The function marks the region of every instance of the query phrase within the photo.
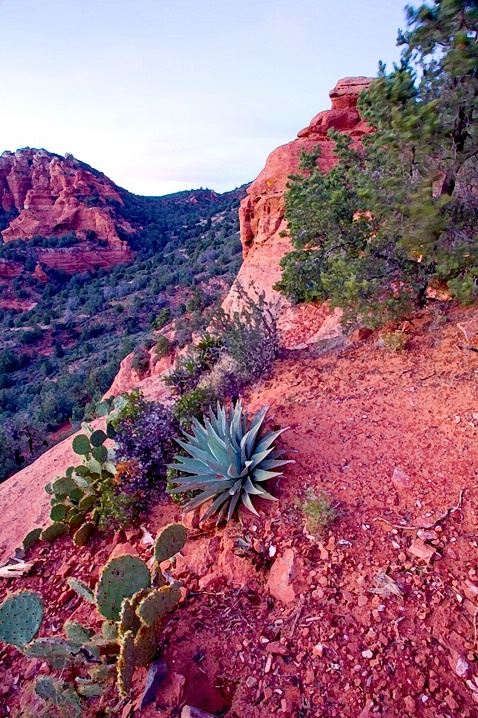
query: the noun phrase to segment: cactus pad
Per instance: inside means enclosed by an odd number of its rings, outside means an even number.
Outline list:
[[[54,522],[60,522],[64,521],[66,517],[68,512],[68,506],[62,503],[56,503],[52,508],[50,514],[50,519]]]
[[[6,598],[4,602],[0,605],[0,641],[21,648],[31,642],[38,632],[40,627],[43,615],[43,603],[39,594],[31,591],[19,591]]]
[[[67,531],[68,528],[66,524],[62,522],[54,522],[45,528],[42,532],[40,536],[41,540],[45,541],[52,542]]]
[[[68,578],[68,584],[79,596],[85,600],[90,603],[94,603],[95,601],[93,593],[87,585],[83,582],[77,579],[73,578]]]
[[[95,597],[98,609],[105,618],[112,620],[119,620],[121,605],[124,598],[129,598],[139,591],[150,587],[151,579],[149,571],[145,563],[137,557],[125,555],[112,559],[104,566],[95,590]]]
[[[66,636],[68,640],[73,642],[79,644],[83,645],[87,643],[93,635],[94,631],[83,626],[77,622],[69,620],[65,622],[63,628]]]
[[[142,623],[147,626],[151,626],[175,608],[180,599],[180,590],[166,586],[159,589],[151,591],[140,603],[136,612],[140,618]]]
[[[28,532],[24,538],[22,544],[23,548],[25,551],[32,547],[36,543],[40,537],[42,530],[41,528],[35,528]]]
[[[102,445],[107,439],[108,438],[106,434],[103,430],[99,429],[93,432],[90,437],[90,442],[93,447],[98,447]]]
[[[86,455],[90,453],[92,448],[89,440],[87,434],[79,434],[73,439],[72,446],[74,452],[79,455]]]
[[[73,478],[66,476],[57,478],[51,486],[53,494],[58,495],[69,495],[73,492],[78,489],[78,485]]]
[[[185,527],[180,524],[170,524],[163,529],[162,532],[157,535],[154,546],[154,552],[155,560],[159,563],[170,558],[180,551],[186,542],[187,534]]]
[[[155,624],[151,626],[142,626],[139,631],[135,639],[136,663],[137,667],[143,667],[148,665],[153,659],[159,648],[161,634],[158,626]]]
[[[73,541],[78,547],[85,546],[96,529],[96,525],[92,522],[86,522],[78,528],[73,537]]]
[[[82,707],[79,699],[75,691],[71,688],[64,689],[62,684],[58,681],[47,676],[39,676],[35,683],[35,691],[40,698],[46,702],[52,704],[57,708],[61,715],[66,715],[70,718],[81,718],[82,714]]]
[[[118,636],[118,627],[116,623],[108,621],[103,621],[101,630],[103,638],[110,640],[116,640]]]
[[[32,658],[38,658],[47,662],[52,668],[60,670],[72,665],[85,662],[84,656],[80,654],[82,646],[76,642],[55,638],[41,638],[27,646],[24,652],[27,657]]]
[[[136,665],[136,652],[133,634],[128,631],[123,637],[120,646],[120,653],[117,665],[117,680],[119,693],[122,698],[126,698],[131,689],[132,681]]]

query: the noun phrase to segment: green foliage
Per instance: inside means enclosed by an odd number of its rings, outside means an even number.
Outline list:
[[[164,379],[165,382],[176,396],[181,396],[194,390],[197,386],[203,374],[212,368],[219,358],[222,350],[222,340],[206,332],[200,339],[197,344],[191,347],[186,355],[180,357],[171,371]]]
[[[138,373],[140,377],[144,376],[147,372],[149,370],[150,358],[148,351],[143,347],[138,347],[133,354],[132,364],[132,368]]]
[[[69,529],[76,529],[73,538],[74,543],[79,546],[85,545],[94,532],[96,526],[99,522],[104,527],[113,528],[116,524],[116,517],[117,504],[114,498],[114,492],[116,469],[110,458],[108,451],[103,445],[109,435],[100,429],[87,434],[79,434],[73,439],[72,446],[74,451],[83,458],[83,463],[75,467],[69,467],[66,471],[65,476],[59,477],[51,484],[47,485],[46,490],[51,496],[51,507],[50,517],[53,522],[39,535],[42,540],[53,541]]]
[[[204,426],[193,418],[193,435],[185,434],[185,440],[177,442],[190,456],[176,455],[176,462],[171,468],[191,476],[180,476],[174,480],[179,486],[169,491],[173,494],[200,489],[200,494],[189,501],[184,507],[186,511],[192,510],[212,499],[211,505],[201,520],[217,513],[217,524],[223,519],[230,520],[241,501],[249,511],[257,514],[250,497],[255,495],[271,500],[276,500],[262,487],[265,482],[282,474],[275,469],[292,462],[282,459],[283,452],[274,448],[274,442],[286,429],[264,432],[263,427],[267,406],[261,410],[249,421],[240,401],[228,411],[218,403],[216,414],[212,409]]]
[[[168,306],[167,308],[162,309],[159,313],[151,323],[151,329],[158,330],[162,328],[171,321],[172,317],[171,311]]]
[[[157,339],[155,349],[155,354],[158,359],[168,356],[172,353],[173,349],[173,345],[171,341],[164,335],[160,335]]]
[[[124,398],[124,402],[113,421],[116,432],[116,455],[122,467],[116,486],[125,493],[134,497],[139,511],[152,504],[163,490],[168,461],[172,458],[175,449],[174,440],[178,434],[179,427],[169,408],[159,403],[145,400],[140,392],[133,392]]]
[[[71,245],[78,238],[43,238],[36,240],[12,242],[0,247],[0,256],[22,262],[27,271],[15,281],[14,292],[27,292],[35,306],[27,311],[8,310],[0,313],[0,456],[0,481],[25,466],[55,442],[57,429],[70,430],[69,419],[74,423],[93,418],[94,406],[109,387],[118,371],[120,361],[136,347],[143,345],[151,333],[150,323],[166,309],[161,323],[172,319],[171,309],[178,306],[177,293],[186,294],[194,284],[202,289],[210,302],[219,299],[233,279],[241,263],[241,248],[237,228],[237,208],[245,189],[221,195],[205,190],[175,194],[167,197],[145,198],[124,193],[124,206],[111,205],[113,220],[128,221],[137,233],[121,236],[135,251],[135,262],[105,270],[83,272],[72,276],[46,269],[50,281],[46,285],[30,275],[37,263],[37,247]],[[22,333],[36,331],[37,326],[42,331],[41,347],[53,349],[50,355],[36,351],[37,344],[21,344]],[[5,372],[2,363],[3,353],[7,354]]]
[[[39,631],[43,615],[43,603],[40,596],[36,593],[31,591],[19,591],[6,598],[0,606],[0,641],[21,648],[30,643]]]
[[[36,528],[29,531],[23,540],[22,546],[25,551],[32,547],[39,540],[42,530],[41,528]]]
[[[330,300],[330,305],[343,308],[345,324],[359,320],[372,327],[402,317],[426,300],[428,287],[445,282],[456,298],[467,303],[478,297],[478,247],[474,228],[478,219],[477,183],[478,121],[478,16],[475,3],[464,0],[437,0],[432,4],[422,4],[418,9],[408,8],[408,30],[398,36],[403,48],[401,61],[389,75],[382,65],[377,79],[359,99],[359,110],[375,131],[363,139],[361,150],[354,147],[346,136],[332,133],[339,163],[324,176],[315,165],[314,157],[303,158],[302,174],[292,178],[286,197],[286,215],[295,251],[287,255],[282,262],[283,276],[277,287],[294,301]]]
[[[220,336],[224,351],[236,362],[237,372],[235,379],[237,387],[235,391],[231,388],[235,399],[239,389],[245,385],[270,376],[278,352],[279,342],[274,308],[266,302],[263,292],[254,298],[246,293],[240,285],[235,285],[235,291],[240,301],[241,308],[235,312],[227,313],[220,309],[216,314],[213,321],[215,331]]]
[[[194,389],[180,396],[175,402],[172,409],[174,417],[182,427],[187,429],[190,427],[192,418],[202,419],[205,411],[216,403],[218,397],[214,389],[209,386],[199,386]]]
[[[307,490],[306,499],[301,506],[301,510],[306,517],[307,529],[310,535],[320,535],[324,533],[337,518],[337,513],[336,509],[325,494],[321,494],[317,495],[313,490]]]

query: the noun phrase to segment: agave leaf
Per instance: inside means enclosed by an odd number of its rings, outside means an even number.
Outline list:
[[[202,490],[227,491],[233,486],[233,480],[211,481],[197,481],[192,476],[190,481],[183,484],[181,488],[172,489],[168,492],[172,494],[179,493],[184,493],[184,491]]]
[[[203,492],[199,495],[193,498],[184,505],[183,509],[186,513],[200,506],[207,501],[213,497],[218,493],[212,490],[208,490]]]
[[[253,472],[253,481],[257,481],[259,482],[266,481],[281,475],[281,472],[276,472],[266,471],[259,468],[255,468]]]
[[[260,489],[260,498],[269,500],[274,501],[278,501],[277,497],[275,497],[268,492],[264,489]]]
[[[236,468],[236,467],[232,462],[229,467],[227,472],[230,477],[234,479],[240,478],[240,473]]]
[[[259,488],[255,486],[252,482],[248,476],[244,484],[244,490],[249,494],[255,495],[259,495],[263,494],[263,491]]]
[[[281,460],[267,459],[261,463],[261,469],[269,470],[278,468],[287,464],[294,463],[294,460],[289,460],[285,459]]]
[[[247,509],[257,516],[259,515],[257,511],[253,505],[251,500],[248,494],[244,492],[241,493],[241,498],[243,503]]]
[[[220,524],[224,517],[228,508],[228,503],[224,503],[220,509],[219,510],[216,517],[216,527]]]
[[[270,447],[273,442],[283,433],[290,427],[287,427],[274,432],[269,432],[261,438],[260,442],[255,449],[255,453],[259,453]]]
[[[218,461],[222,461],[227,460],[227,454],[226,443],[215,433],[213,428],[208,420],[205,421],[206,425],[210,431],[208,431],[208,438],[207,443],[211,451],[215,457]]]
[[[205,520],[215,513],[224,503],[230,499],[229,492],[225,491],[216,498],[213,502],[209,508],[202,517],[202,520]]]
[[[254,454],[254,455],[251,466],[251,470],[259,466],[262,462],[262,461],[268,457],[272,449],[267,449],[265,450]]]
[[[221,467],[222,471],[219,473],[222,473],[224,465],[227,461],[227,457],[226,453],[219,460],[215,459],[211,451],[205,451],[201,449],[194,449],[190,451],[193,458],[203,462],[208,466],[212,466]]]
[[[223,473],[223,466],[215,461],[210,459],[207,464],[199,460],[181,456],[175,457],[180,464],[175,465],[172,467],[189,473],[200,474],[206,473],[209,471],[214,471],[218,473]]]
[[[246,447],[247,435],[246,435],[244,436],[243,436],[240,442],[241,456],[241,465],[244,465],[246,461],[248,458],[246,451]]]
[[[232,496],[228,509],[227,517],[227,521],[229,521],[232,517],[239,501],[241,497],[241,492],[239,491]]]
[[[261,428],[261,424],[259,423],[254,427],[249,429],[249,430],[245,435],[241,443],[241,449],[244,441],[245,447],[246,458],[251,458],[254,452],[254,448],[257,436]]]
[[[252,420],[250,425],[249,430],[255,429],[256,425],[260,427],[263,423],[266,414],[269,409],[269,405],[267,405],[257,411]]]

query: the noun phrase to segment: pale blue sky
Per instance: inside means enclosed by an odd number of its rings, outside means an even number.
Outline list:
[[[68,152],[102,171],[126,189],[143,194],[161,194],[203,185],[222,192],[255,178],[272,149],[294,138],[316,113],[329,107],[328,91],[345,76],[375,75],[379,58],[390,64],[400,56],[395,44],[397,29],[404,26],[403,0],[137,0],[0,0],[0,152],[25,146],[40,147],[62,154]]]

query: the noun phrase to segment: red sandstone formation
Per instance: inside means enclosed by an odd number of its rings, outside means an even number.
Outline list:
[[[41,251],[39,258],[42,264],[69,272],[74,272],[93,267],[108,267],[131,259],[131,253],[126,243],[119,239],[109,201],[114,201],[123,204],[123,200],[112,182],[99,173],[94,172],[68,154],[63,158],[45,151],[26,148],[13,153],[7,151],[0,156],[0,204],[5,212],[16,209],[19,213],[2,232],[4,243],[18,239],[29,240],[37,236],[49,237],[54,236],[60,237],[74,232],[80,240],[86,240],[90,231],[96,239],[107,243],[107,249],[102,251],[94,245],[88,246],[85,254],[76,247],[60,251]],[[133,231],[125,221],[122,226],[125,231]]]
[[[257,291],[264,291],[267,299],[281,302],[280,324],[284,343],[289,346],[295,346],[303,342],[325,338],[338,329],[337,320],[332,320],[324,307],[304,307],[296,310],[273,290],[273,286],[281,278],[280,260],[291,248],[289,238],[279,236],[287,227],[284,217],[284,194],[289,176],[298,171],[302,149],[309,152],[320,144],[321,155],[317,162],[322,171],[328,172],[335,164],[334,143],[326,134],[332,128],[348,135],[357,141],[370,130],[361,118],[357,108],[358,94],[370,84],[372,78],[358,77],[341,79],[330,93],[333,109],[321,112],[313,118],[309,126],[299,132],[297,139],[274,150],[268,158],[265,167],[249,188],[240,208],[241,238],[243,248],[244,262],[236,279],[247,291],[251,287]],[[234,306],[237,297],[233,288],[226,302],[226,307]],[[325,332],[320,333],[324,319],[329,316]],[[298,312],[301,318],[297,322]]]

